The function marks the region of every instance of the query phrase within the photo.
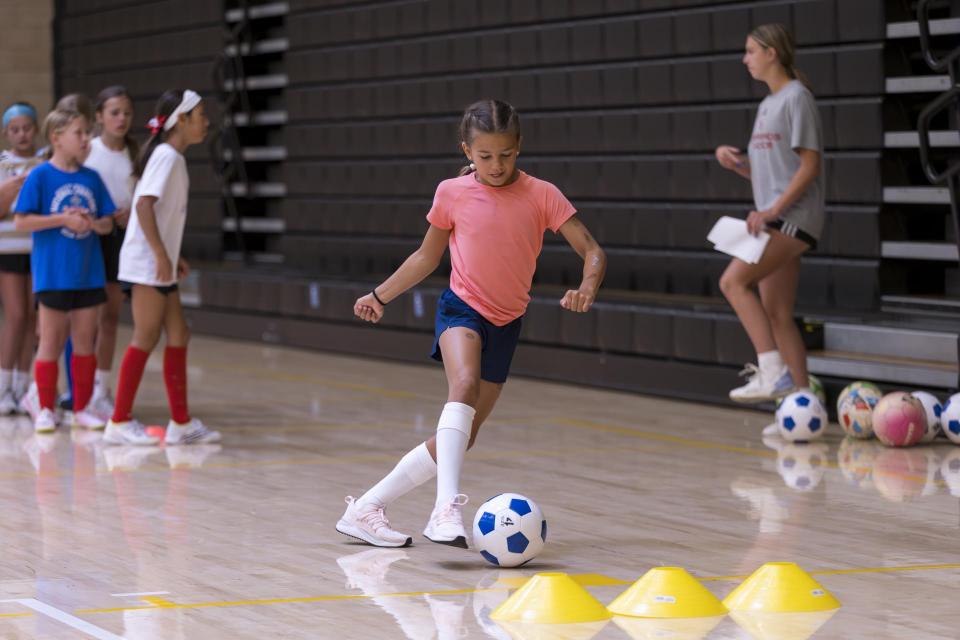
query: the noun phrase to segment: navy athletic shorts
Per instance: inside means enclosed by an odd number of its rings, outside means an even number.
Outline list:
[[[508,376],[513,356],[520,337],[522,318],[517,319],[501,327],[491,323],[448,288],[443,293],[438,300],[435,327],[435,337],[431,357],[436,360],[442,362],[442,356],[439,344],[440,335],[450,327],[467,327],[480,335],[482,343],[481,362],[481,379],[492,383],[503,384]]]

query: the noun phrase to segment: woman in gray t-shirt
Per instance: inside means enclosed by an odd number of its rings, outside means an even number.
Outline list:
[[[808,384],[805,347],[793,317],[802,253],[816,246],[824,221],[824,191],[822,171],[822,131],[815,101],[803,77],[794,67],[794,41],[783,25],[771,24],[758,27],[748,35],[743,61],[753,78],[767,83],[770,93],[760,105],[747,154],[732,146],[720,146],[715,153],[721,165],[751,181],[755,207],[748,215],[747,226],[754,235],[765,229],[772,236],[758,264],[749,264],[734,258],[720,279],[720,288],[736,312],[758,354],[758,366],[749,364],[744,372],[752,375],[746,385],[730,391],[731,400],[748,403],[761,402],[781,397]],[[752,290],[759,287],[760,299]]]

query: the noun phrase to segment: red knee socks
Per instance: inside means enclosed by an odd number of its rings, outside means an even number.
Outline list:
[[[96,356],[92,354],[83,356],[74,354],[71,358],[71,365],[73,380],[73,411],[78,412],[83,411],[86,407],[92,395],[96,368]]]
[[[131,409],[150,353],[141,350],[131,345],[126,351],[119,371],[114,413],[112,418],[113,422],[126,422],[132,420]]]
[[[41,361],[39,359],[35,361],[34,372],[35,379],[37,386],[40,404],[41,408],[48,409],[52,411],[55,409],[58,377],[58,363],[55,361]]]
[[[163,371],[171,417],[177,424],[184,424],[191,421],[188,409],[187,394],[187,376],[186,347],[173,347],[169,346],[165,348]]]

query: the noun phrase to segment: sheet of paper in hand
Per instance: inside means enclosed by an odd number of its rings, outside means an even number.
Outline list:
[[[728,216],[722,216],[708,234],[707,239],[714,244],[714,249],[738,258],[750,264],[756,264],[760,259],[770,238],[768,233],[762,232],[757,236],[753,236],[747,229],[746,221]]]

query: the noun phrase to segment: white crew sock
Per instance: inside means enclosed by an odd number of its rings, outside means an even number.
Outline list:
[[[437,463],[437,493],[436,506],[448,503],[459,493],[459,482],[464,456],[467,449],[476,410],[468,405],[457,402],[447,402],[438,421],[436,441]]]
[[[437,472],[437,466],[424,443],[421,444],[404,455],[391,472],[357,500],[357,505],[362,506],[373,502],[381,506],[386,506],[407,493],[435,476]]]
[[[0,394],[13,389],[13,383],[14,371],[10,370],[0,369]]]
[[[12,388],[14,393],[18,398],[23,396],[26,393],[30,383],[30,371],[13,370],[13,375]]]
[[[758,364],[762,375],[767,376],[775,375],[783,368],[784,363],[779,351],[774,350],[762,353],[758,353]]]

